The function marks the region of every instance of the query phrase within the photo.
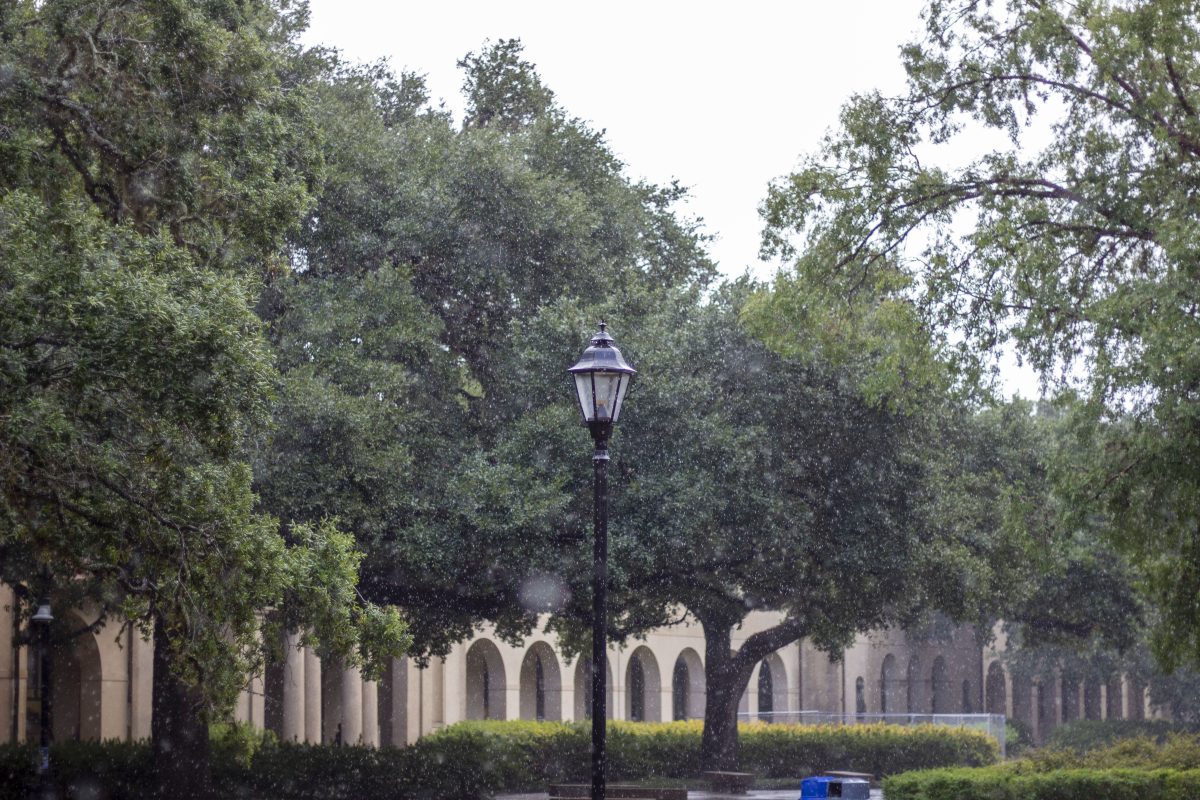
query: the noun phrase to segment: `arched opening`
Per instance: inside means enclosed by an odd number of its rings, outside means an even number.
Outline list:
[[[1012,695],[1011,704],[1013,717],[1030,726],[1031,731],[1035,723],[1032,701],[1032,686],[1028,677],[1019,673],[1012,675],[1011,683]]]
[[[1079,688],[1080,682],[1075,676],[1064,674],[1061,680],[1061,695],[1062,719],[1064,723],[1079,719]]]
[[[656,722],[661,720],[661,682],[657,662],[651,651],[644,645],[634,650],[630,657],[626,672],[626,718],[633,721],[647,721]]]
[[[590,658],[582,657],[577,661],[574,675],[575,715],[576,720],[592,719],[592,672]],[[612,719],[614,715],[614,684],[611,666],[606,657],[606,690],[605,694],[606,718]]]
[[[897,671],[895,655],[889,654],[883,660],[880,676],[880,705],[881,713],[889,713],[898,710]]]
[[[1128,707],[1129,709],[1128,718],[1132,720],[1143,720],[1145,717],[1145,683],[1139,679],[1130,677],[1129,690]]]
[[[774,680],[769,662],[765,658],[760,664],[758,670],[757,688],[758,696],[758,715],[761,720],[770,721],[774,715]]]
[[[967,714],[974,713],[973,693],[970,681],[964,679],[962,683],[962,696],[961,707],[962,713]]]
[[[283,739],[283,704],[285,673],[285,665],[283,660],[272,659],[265,663],[263,681],[263,694],[264,728]]]
[[[1036,704],[1037,728],[1039,740],[1038,744],[1043,743],[1047,731],[1052,727],[1054,722],[1051,705],[1050,693],[1045,685],[1039,681],[1034,687],[1034,691]]]
[[[72,635],[89,624],[78,613],[70,611],[55,620],[51,636],[52,671],[51,676],[52,705],[51,712],[51,736],[57,742],[101,739],[101,691],[103,678],[99,647],[94,634],[89,631],[78,635]],[[31,742],[39,739],[41,698],[40,649],[35,646],[29,650],[26,709],[27,715],[26,731]]]
[[[520,718],[528,720],[562,720],[561,708],[562,684],[558,660],[552,648],[544,642],[537,642],[530,647],[523,658],[520,674]]]
[[[1123,690],[1122,681],[1120,675],[1110,675],[1106,683],[1106,719],[1119,719],[1123,718]]]
[[[675,663],[672,675],[672,719],[681,720],[704,717],[705,705],[705,690],[703,666],[697,653],[692,648],[686,648],[680,654]]]
[[[856,680],[855,687],[855,713],[861,715],[866,713],[865,682],[863,677],[859,676]]]
[[[764,711],[763,698],[768,697],[769,711],[775,714],[774,719],[782,721],[786,713],[791,710],[789,706],[788,688],[789,684],[787,672],[784,662],[777,651],[768,655],[762,663],[769,667],[770,685],[765,692],[760,682],[759,688],[759,705],[760,711]],[[760,666],[760,681],[762,672]]]
[[[688,666],[683,659],[679,657],[675,664],[672,675],[672,719],[677,721],[688,719],[689,705],[689,695],[688,688],[690,683]]]
[[[628,718],[633,721],[645,721],[645,672],[640,658],[634,656],[630,661],[628,673],[627,691],[629,696],[629,711]]]
[[[906,702],[908,714],[925,713],[926,706],[923,677],[921,671],[920,658],[914,654],[909,660],[906,675]]]
[[[952,706],[951,684],[948,674],[944,657],[938,656],[933,663],[931,671],[931,713],[938,714],[950,713]]]
[[[985,702],[986,712],[990,714],[1007,714],[1007,691],[1005,677],[1005,670],[999,661],[993,661],[989,666],[986,674],[985,695]]]
[[[466,719],[507,719],[506,698],[506,672],[501,655],[496,645],[489,640],[481,639],[472,644],[466,653]]]
[[[1084,718],[1090,720],[1101,720],[1102,696],[1100,681],[1094,678],[1089,678],[1084,683]]]
[[[379,686],[378,697],[378,715],[381,731],[380,745],[384,747],[399,747],[408,744],[408,721],[407,717],[408,681],[408,663],[406,659],[394,659],[389,659]]]
[[[326,661],[322,663],[321,678],[321,741],[325,744],[351,744],[342,730],[343,670],[337,661]]]

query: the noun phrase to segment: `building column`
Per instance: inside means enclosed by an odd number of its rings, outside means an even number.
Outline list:
[[[18,679],[19,651],[14,644],[14,625],[15,607],[13,591],[6,585],[0,585],[0,742],[13,741],[15,734],[14,726],[16,719],[20,683]]]
[[[297,632],[286,632],[284,636],[284,656],[282,688],[282,707],[281,738],[287,742],[304,741],[306,734],[306,668],[305,654],[300,645],[301,634]]]
[[[1032,741],[1039,746],[1042,742],[1042,728],[1041,711],[1044,702],[1042,698],[1044,689],[1040,679],[1030,679],[1029,702],[1030,712],[1029,717]]]
[[[264,677],[260,674],[251,678],[248,695],[249,722],[254,729],[261,730],[265,729],[265,692]]]
[[[364,745],[371,747],[379,747],[380,740],[379,731],[378,704],[378,685],[377,681],[363,680],[362,685],[362,741]]]
[[[320,744],[322,740],[322,702],[321,661],[312,647],[305,647],[303,652],[304,664],[304,742],[312,744]]]
[[[415,661],[407,660],[405,670],[408,702],[406,720],[406,743],[412,743],[417,741],[423,733],[423,722],[424,721],[426,669],[417,668]]]
[[[131,664],[130,672],[132,684],[130,694],[130,737],[133,741],[148,740],[151,735],[154,661],[152,640],[134,629],[130,638]]]
[[[575,683],[574,679],[579,657],[575,661],[570,663],[569,668],[565,664],[561,667],[562,671],[561,690],[561,719],[565,722],[584,721],[575,719]]]
[[[355,745],[362,743],[363,729],[363,716],[362,712],[363,684],[360,670],[356,667],[348,666],[343,668],[341,686],[341,704],[342,744],[347,745]]]
[[[443,661],[443,682],[445,687],[450,687],[450,690],[445,692],[446,698],[443,723],[447,726],[466,719],[466,644],[460,643],[453,648]]]
[[[520,661],[515,664],[505,664],[506,684],[504,688],[505,698],[505,719],[518,721],[521,717],[520,690]],[[465,688],[465,679],[463,684]]]

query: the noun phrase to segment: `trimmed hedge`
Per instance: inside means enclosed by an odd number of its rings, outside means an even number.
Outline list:
[[[287,744],[241,729],[214,732],[213,774],[221,796],[277,800],[325,800],[329,798],[451,800],[486,797],[500,791],[541,788],[552,782],[586,782],[590,765],[590,726],[582,724],[518,722],[459,722],[400,750]],[[924,767],[992,764],[999,758],[996,743],[983,733],[937,726],[788,726],[755,724],[740,726],[742,768],[763,777],[799,777],[821,769],[845,769],[885,775]],[[608,744],[610,781],[697,778],[703,770],[700,758],[701,722],[657,723],[610,722]],[[151,782],[150,751],[147,743],[68,743],[53,748],[54,771],[69,797],[88,787],[102,787],[111,800],[146,797]],[[0,800],[18,800],[33,776],[34,751],[31,745],[0,746]]]
[[[1159,741],[1147,737],[1124,739],[1107,746],[1085,752],[1078,752],[1074,750],[1046,748],[1031,753],[1027,759],[1010,763],[1011,767],[1018,770],[1043,772],[1055,769],[1082,768],[1086,769],[1125,768],[1154,769],[1162,768],[1183,770],[1200,769],[1200,735],[1173,733],[1166,736],[1165,740]]]
[[[1026,758],[980,769],[942,769],[911,772],[885,779],[884,788],[888,800],[1011,800],[1118,798],[1133,798],[1155,800],[1191,800],[1200,797],[1200,735],[1173,733],[1160,742],[1148,737],[1125,739],[1108,746],[1084,752],[1066,749],[1045,749],[1036,751]]]
[[[882,775],[938,766],[980,766],[995,763],[999,758],[997,742],[981,732],[930,725],[911,726],[877,725],[836,726],[745,723],[739,726],[741,769],[766,778],[802,776],[826,769],[842,769]],[[437,749],[455,740],[462,744],[483,734],[481,761],[498,773],[500,787],[542,786],[549,782],[587,780],[589,766],[590,726],[573,724],[520,722],[471,722],[457,724],[423,739],[417,744]],[[616,782],[650,777],[678,779],[698,777],[706,768],[700,757],[702,721],[647,723],[610,722],[608,740],[609,777]],[[538,777],[522,784],[520,775]]]
[[[741,769],[763,777],[799,777],[825,770],[848,770],[884,776],[911,770],[943,766],[981,766],[995,763],[999,757],[998,742],[981,732],[934,725],[899,726],[882,724],[843,726],[815,725],[771,725],[753,723],[740,726]]]
[[[884,794],[890,800],[1096,800],[1100,798],[1127,798],[1139,800],[1194,800],[1200,796],[1200,770],[1177,770],[1167,769],[1145,770],[1123,768],[1062,770],[1047,772],[1022,773],[1000,767],[977,769],[943,769],[915,772],[889,777],[883,781]]]
[[[1080,720],[1054,728],[1047,739],[1046,746],[1057,749],[1067,749],[1083,752],[1103,747],[1125,739],[1138,738],[1149,738],[1161,743],[1174,733],[1195,732],[1195,727],[1165,720]]]

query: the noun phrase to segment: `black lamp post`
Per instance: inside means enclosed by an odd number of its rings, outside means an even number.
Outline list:
[[[592,639],[592,800],[604,800],[605,794],[606,747],[607,553],[607,489],[608,439],[620,413],[623,400],[635,370],[626,362],[606,330],[606,323],[600,322],[600,328],[576,365],[568,369],[574,377],[583,420],[590,430],[595,446],[593,458],[594,480],[593,626]]]
[[[38,626],[39,644],[40,713],[39,730],[40,737],[38,757],[38,798],[53,798],[54,792],[50,775],[50,755],[52,715],[51,663],[50,630],[53,617],[49,598],[44,596],[39,601],[37,610],[30,621]]]

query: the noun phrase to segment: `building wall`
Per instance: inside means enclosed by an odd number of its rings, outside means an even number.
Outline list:
[[[539,632],[517,647],[499,640],[489,626],[481,626],[476,635],[422,668],[410,659],[393,660],[379,681],[366,681],[357,669],[323,661],[294,634],[285,641],[285,661],[248,680],[235,709],[235,719],[271,729],[287,741],[399,746],[458,721],[477,718],[580,720],[590,715],[589,659],[563,655],[553,634]],[[743,694],[740,710],[751,717],[769,711],[786,719],[798,711],[845,713],[950,713],[993,711],[1023,720],[1040,740],[1050,728],[1073,716],[1150,716],[1145,690],[1120,675],[1102,686],[1083,685],[1059,674],[1051,680],[1010,676],[1001,656],[1005,644],[1001,630],[987,649],[981,648],[972,628],[960,627],[921,636],[894,629],[863,634],[836,660],[804,641],[784,647],[766,659],[769,679],[757,665]],[[152,645],[132,628],[119,629],[112,622],[56,648],[55,739],[142,739],[150,735]],[[667,627],[608,651],[608,717],[654,721],[704,717],[704,638],[698,624]],[[13,646],[13,590],[0,586],[0,741],[37,737],[36,663],[28,646]],[[733,634],[733,647],[779,620],[776,614],[754,611]],[[61,613],[61,623],[79,629],[97,618],[85,609]]]

